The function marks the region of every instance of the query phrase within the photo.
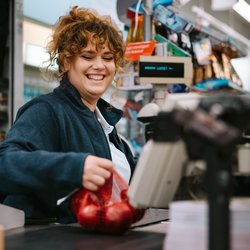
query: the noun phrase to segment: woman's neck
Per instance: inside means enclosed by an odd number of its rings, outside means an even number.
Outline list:
[[[95,110],[97,105],[97,101],[91,101],[81,98],[82,101],[85,106],[87,106],[93,113]]]

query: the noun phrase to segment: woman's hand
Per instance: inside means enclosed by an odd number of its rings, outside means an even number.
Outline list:
[[[84,169],[83,170],[82,183],[83,187],[91,191],[97,191],[100,187],[104,185],[106,180],[110,177],[114,169],[114,165],[111,160],[90,155],[85,159]]]

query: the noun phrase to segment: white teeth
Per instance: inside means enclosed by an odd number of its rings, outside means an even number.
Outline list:
[[[97,80],[102,80],[104,77],[104,75],[88,75],[89,80],[90,79]]]

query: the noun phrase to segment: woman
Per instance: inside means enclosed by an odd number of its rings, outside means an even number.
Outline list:
[[[101,98],[112,82],[116,71],[120,69],[124,59],[124,45],[121,33],[107,16],[98,16],[95,12],[75,6],[64,16],[60,17],[48,46],[50,58],[50,66],[57,64],[58,68],[57,76],[60,81],[60,86],[55,88],[53,92],[36,98],[25,104],[18,112],[16,120],[5,140],[0,147],[0,192],[6,197],[3,203],[24,210],[26,218],[53,218],[62,223],[74,222],[75,218],[72,213],[67,199],[62,204],[57,205],[58,201],[69,194],[74,190],[82,187],[94,191],[103,185],[115,168],[125,180],[129,181],[135,165],[132,153],[126,143],[120,139],[115,128],[116,124],[122,116],[122,111],[113,107]]]

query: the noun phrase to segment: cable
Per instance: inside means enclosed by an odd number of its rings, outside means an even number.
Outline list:
[[[136,6],[135,19],[135,24],[133,34],[133,38],[135,38],[138,26],[138,19],[139,11],[142,0],[138,0],[138,2]]]

